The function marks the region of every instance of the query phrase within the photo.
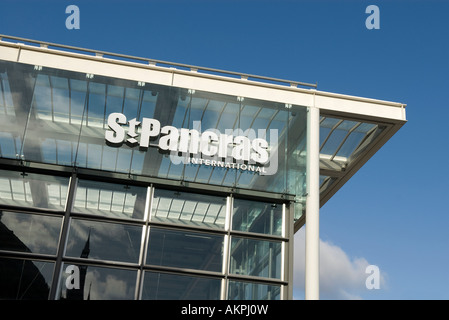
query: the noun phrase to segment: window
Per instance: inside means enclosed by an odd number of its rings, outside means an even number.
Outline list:
[[[79,213],[86,213],[90,214],[116,218],[127,218],[143,220],[144,216],[147,188],[117,184],[99,182],[84,180],[80,180],[78,183],[73,211]]]
[[[259,233],[273,235],[282,235],[282,227],[283,221],[282,214],[283,208],[282,204],[269,203],[238,199],[234,199],[234,203],[232,223],[232,229],[234,230]]]
[[[0,170],[0,204],[14,206],[20,206],[54,210],[63,211],[65,208],[69,179],[70,178],[31,173],[27,173],[15,171],[10,171]]]
[[[147,256],[147,264],[172,267],[202,270],[209,271],[222,272],[222,266],[223,244],[224,237],[221,235],[173,230],[151,227],[149,231],[149,242]]]
[[[157,189],[156,188],[152,208],[151,220],[161,222],[172,223],[189,226],[194,226],[216,228],[224,229],[226,210],[226,197],[220,197],[207,195]]]
[[[67,281],[73,280],[68,278],[71,274],[63,272],[60,283],[61,290],[60,295],[60,300],[131,300],[135,299],[137,271],[124,269],[102,267],[87,265],[74,265],[79,273],[79,287],[65,285]],[[66,270],[70,264],[63,264],[63,270]]]
[[[281,241],[271,241],[251,239],[241,237],[233,236],[231,241],[230,270],[231,275],[232,274],[254,276],[281,279]]]
[[[144,282],[143,280],[142,300],[218,300],[220,297],[221,279],[205,277],[180,275],[164,273],[145,272]]]
[[[17,259],[4,258],[0,257],[0,299],[15,300],[29,300],[33,299],[40,300],[47,300],[49,296],[54,263],[50,262],[37,261],[33,260]]]
[[[0,250],[9,250],[14,251],[47,254],[55,255],[56,253],[62,222],[62,216],[55,216],[17,212],[4,211],[0,211]]]
[[[140,254],[142,231],[142,226],[105,222],[84,220],[80,219],[73,219],[70,224],[70,229],[67,244],[66,255],[72,257],[78,257],[91,259],[117,261],[138,263]]]
[[[246,282],[240,281],[230,281],[228,289],[228,299],[231,300],[280,300],[281,285],[273,285],[261,283]]]

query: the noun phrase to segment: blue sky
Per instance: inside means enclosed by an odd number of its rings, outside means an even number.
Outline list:
[[[319,90],[406,103],[408,123],[321,209],[320,234],[322,242],[321,297],[328,299],[449,299],[449,210],[447,206],[449,167],[446,163],[449,156],[447,121],[449,117],[449,28],[447,21],[449,1],[361,1],[285,1],[200,1],[196,0],[174,1],[75,1],[47,1],[1,0],[0,33],[8,35],[162,60],[299,81],[318,83]],[[303,262],[303,230],[296,235],[297,253],[295,287],[295,298],[304,298]],[[365,286],[365,267],[369,264],[378,265],[382,276],[381,288],[369,291]],[[68,30],[65,26],[66,6],[76,4],[80,10],[80,30]],[[365,27],[366,7],[373,4],[380,8],[380,29],[369,30]]]

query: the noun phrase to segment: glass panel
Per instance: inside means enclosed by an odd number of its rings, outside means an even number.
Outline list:
[[[10,158],[14,159],[19,155],[20,151],[21,141],[19,137],[11,133],[7,132],[1,132],[0,135],[0,157],[5,158]],[[0,123],[2,123],[2,117],[4,116],[0,117]]]
[[[119,94],[114,86],[109,91],[109,85],[106,84],[105,78],[95,76],[87,85],[87,91],[85,109],[83,116],[76,158],[77,166],[103,170],[123,172],[129,172],[131,156],[131,152],[125,148],[113,148],[105,144],[104,135],[107,110],[117,108],[117,100],[119,100],[119,112],[123,112],[123,87]],[[124,157],[125,166],[118,166],[118,164]],[[112,97],[108,94],[111,90]],[[112,105],[107,105],[109,101]],[[115,99],[116,95],[119,99]],[[120,100],[120,93],[122,97]]]
[[[63,165],[89,168],[195,182],[295,195],[297,202],[305,194],[306,114],[305,107],[206,92],[195,91],[96,75],[92,78],[86,74],[59,69],[45,68],[39,70],[31,65],[0,61],[0,157]],[[320,141],[322,160],[329,170],[340,169],[369,147],[385,127],[372,124],[321,116],[320,129]],[[226,154],[208,156],[199,152],[193,157],[182,159],[180,150],[168,151],[158,147],[162,133],[155,133],[147,147],[140,147],[139,143],[143,132],[143,118],[159,120],[161,127],[172,126],[178,129],[196,129],[203,134],[206,130],[232,139],[211,141],[209,147],[222,145],[221,150]],[[263,148],[268,154],[270,161],[254,165],[253,160],[236,160],[231,151],[246,150],[245,143],[250,142],[250,154],[256,154],[252,144],[255,137],[266,140],[268,146]],[[124,141],[112,146],[105,138],[110,113],[121,113],[126,120],[119,125]],[[173,134],[172,139],[176,145],[180,144],[180,136]],[[241,141],[232,140],[238,136],[248,138]]]
[[[1,65],[0,66],[0,114],[5,115],[10,115],[14,116],[15,112],[13,103],[12,98],[12,93],[10,89],[6,68],[3,68],[3,64]]]
[[[100,76],[86,78],[86,74],[48,68],[36,70],[31,66],[7,62],[1,70],[7,70],[0,73],[0,109],[5,115],[0,121],[3,131],[0,136],[0,156],[13,158],[22,157],[27,160],[151,176],[177,180],[181,179],[224,186],[237,186],[251,189],[283,193],[287,191],[287,157],[304,139],[291,140],[292,145],[285,145],[290,131],[302,132],[305,127],[305,117],[293,117],[294,112],[282,104],[258,100],[198,91],[193,92],[178,88]],[[201,151],[185,161],[180,157],[182,150],[169,151],[158,148],[160,139],[166,133],[155,133],[147,147],[139,147],[143,126],[143,118],[157,119],[162,127],[172,126],[178,129],[196,129],[202,134],[206,131],[214,133],[225,140],[211,142],[208,148],[221,145],[222,153],[208,156]],[[120,113],[127,120],[120,124],[124,141],[114,146],[105,140],[105,131],[109,130],[107,120],[111,113]],[[260,156],[260,152],[268,154],[268,162],[257,163],[246,155]],[[267,140],[267,146],[253,144],[255,138]],[[173,133],[173,144],[180,144],[180,137]],[[237,161],[234,152],[240,155]]]
[[[156,189],[154,193],[154,200],[152,206],[151,220],[155,221],[197,226],[216,228],[224,229],[226,210],[226,198],[214,196],[165,190],[160,189]]]
[[[117,218],[129,218],[142,220],[144,216],[147,188],[143,187],[132,186],[92,181],[84,180],[79,180],[77,187],[73,211],[81,213],[85,213]]]
[[[216,300],[220,299],[221,280],[212,278],[189,276],[170,274],[149,272],[147,271],[144,276],[142,295],[142,300]]]
[[[233,281],[229,281],[228,294],[228,299],[231,300],[280,300],[281,285],[273,285],[258,283],[245,282]]]
[[[149,240],[147,256],[147,264],[172,267],[194,269],[221,272],[222,268],[223,236],[218,235],[170,230],[151,227],[149,231]]]
[[[280,279],[281,275],[281,261],[282,257],[281,250],[281,242],[275,241],[269,241],[250,239],[232,236],[231,247],[230,273],[234,274],[255,276]]]
[[[31,207],[64,211],[68,188],[69,178],[63,177],[51,176],[29,173],[24,173],[13,171],[8,171],[0,170],[0,204],[27,207]]]
[[[24,136],[24,144],[22,153],[26,160],[64,165],[73,165],[75,160],[76,150],[80,125],[80,118],[83,114],[86,94],[86,89],[79,91],[81,86],[78,86],[62,72],[50,69],[45,69],[45,72],[36,72],[36,82],[32,91],[26,88],[21,89],[32,98],[30,102],[31,108]],[[76,117],[77,113],[82,114]],[[72,85],[75,87],[72,91]]]
[[[238,123],[239,108],[240,106],[236,96],[228,96],[196,91],[192,96],[190,107],[187,114],[186,128],[197,130],[201,135],[205,132],[213,132],[218,137],[222,134],[231,134]],[[230,186],[235,186],[236,170],[230,169],[224,169],[223,166],[215,165],[218,163],[232,162],[231,152],[233,148],[228,144],[223,144],[226,155],[222,157],[217,154],[207,155],[202,152],[203,146],[200,142],[199,149],[201,151],[194,155],[188,154],[188,163],[185,167],[185,180],[190,181]],[[214,141],[209,144],[208,148],[218,147],[218,142]]]
[[[67,256],[86,258],[92,259],[109,260],[138,263],[139,259],[142,233],[142,227],[130,225],[80,220],[76,218],[71,220],[66,252]]]
[[[339,121],[339,125],[331,132],[330,132],[326,142],[321,148],[321,153],[327,155],[334,155],[338,147],[346,140],[344,140],[348,134],[350,130],[354,128],[358,123],[354,121],[345,120],[341,122]]]
[[[264,150],[267,154],[267,161],[260,163],[253,160],[243,162],[239,161],[240,167],[237,171],[237,185],[238,187],[271,192],[286,192],[286,169],[285,164],[286,156],[285,151],[288,132],[289,120],[289,111],[281,104],[245,98],[242,102],[238,126],[238,135],[242,135],[248,138],[251,142],[250,152],[252,156],[259,154]],[[267,143],[266,147],[255,143],[256,139],[263,139]],[[264,109],[270,110],[271,112],[265,111]]]
[[[36,79],[34,76],[33,66],[9,62],[0,61],[0,89],[2,93],[0,105],[3,105],[3,111],[0,118],[0,127],[3,133],[0,136],[0,153],[2,157],[11,158],[23,158],[23,144],[22,144],[26,125],[30,116],[31,98]]]
[[[322,117],[320,120],[320,147],[322,148],[324,144],[327,140],[329,136],[333,131],[342,121],[341,119],[332,118],[328,117]]]
[[[50,262],[35,261],[27,260],[0,258],[0,299],[13,300],[29,300],[33,299],[40,300],[44,300],[48,299],[50,290],[52,276],[53,274],[54,264]]]
[[[365,136],[365,134],[360,132],[354,131],[349,134],[341,147],[338,151],[336,155],[338,157],[348,158],[351,155],[355,149],[360,143]]]
[[[232,229],[234,230],[252,232],[282,236],[282,204],[267,203],[248,200],[234,199],[234,208],[232,222]]]
[[[304,212],[305,204],[306,185],[307,143],[307,108],[300,106],[292,106],[291,108],[287,143],[287,147],[285,151],[287,155],[287,185],[288,193],[295,195],[294,218],[299,219]]]
[[[84,265],[71,265],[66,262],[63,266],[63,270],[60,282],[60,286],[61,290],[60,295],[60,300],[134,300],[136,287],[137,271]],[[75,285],[76,280],[79,285],[78,289]],[[76,279],[76,274],[79,275],[79,279]]]
[[[0,250],[11,250],[15,251],[48,254],[56,254],[62,221],[62,217],[50,216],[16,212],[0,211]]]

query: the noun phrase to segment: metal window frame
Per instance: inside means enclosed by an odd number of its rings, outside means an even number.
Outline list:
[[[135,299],[141,299],[145,272],[149,271],[217,278],[223,280],[220,294],[221,299],[227,299],[229,282],[234,280],[280,286],[282,299],[290,296],[286,290],[292,288],[292,277],[286,275],[294,272],[288,268],[293,244],[293,233],[284,231],[289,227],[292,229],[291,221],[286,221],[290,214],[286,214],[286,199],[278,199],[283,206],[283,232],[281,236],[242,231],[232,230],[233,200],[233,194],[221,191],[219,195],[227,194],[226,199],[226,220],[223,229],[212,228],[203,226],[187,226],[171,223],[152,221],[150,219],[154,197],[155,186],[151,184],[147,186],[145,205],[144,220],[78,213],[73,211],[77,185],[79,179],[114,182],[120,184],[135,185],[142,186],[143,183],[111,177],[105,178],[102,171],[88,174],[75,171],[69,172],[67,168],[62,168],[56,165],[48,165],[37,163],[30,164],[24,168],[24,164],[14,165],[8,160],[8,170],[24,172],[23,171],[47,175],[70,176],[65,206],[63,211],[0,205],[0,209],[24,212],[62,216],[63,220],[58,243],[57,253],[53,255],[0,250],[0,257],[18,259],[36,260],[54,263],[53,277],[49,293],[49,300],[58,299],[61,291],[63,266],[71,263],[84,265],[132,270],[136,271]],[[218,234],[223,236],[223,255],[221,272],[151,265],[145,264],[149,238],[149,233],[152,226],[166,229],[199,232],[207,234]],[[109,223],[128,224],[142,227],[142,234],[140,251],[137,263],[65,256],[68,234],[72,219],[79,219]],[[281,279],[235,274],[229,272],[229,257],[232,236],[242,237],[246,239],[281,242]],[[243,199],[267,201],[267,197],[256,198],[254,196]],[[179,189],[187,193],[200,191],[184,187]],[[4,159],[0,159],[1,166]]]

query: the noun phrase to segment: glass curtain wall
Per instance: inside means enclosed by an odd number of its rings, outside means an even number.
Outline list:
[[[0,61],[0,158],[122,173],[130,175],[144,176],[230,188],[273,193],[280,197],[287,195],[295,198],[295,220],[300,217],[304,210],[306,154],[306,108],[302,106],[199,91],[55,69],[10,62]],[[342,171],[348,169],[367,148],[372,145],[385,129],[384,124],[366,122],[355,119],[346,119],[322,114],[320,121],[320,144],[321,194],[325,194],[339,178]],[[110,143],[105,139],[106,131],[111,131],[109,118],[111,114],[121,115],[118,121],[124,137],[117,143]],[[146,136],[142,145],[145,124],[149,123],[147,119],[155,119],[172,138],[160,137],[165,134]],[[255,147],[266,151],[269,160],[259,163],[251,158],[252,144],[256,140]],[[194,132],[217,135],[218,139],[210,139],[209,149],[202,153],[200,137],[194,137]],[[191,152],[195,147],[195,138],[200,152]],[[219,148],[219,152],[210,155],[213,148]],[[165,149],[161,149],[161,139],[167,145]],[[180,134],[178,140],[173,132]]]
[[[289,209],[287,204],[236,198],[226,195],[200,194],[166,189],[156,186],[131,185],[93,180],[74,176],[70,177],[0,170],[0,299],[67,299],[71,300],[120,299],[280,299],[285,296],[285,287],[289,285],[285,260],[290,237],[287,231]]]
[[[280,194],[297,195],[299,200],[305,191],[305,151],[306,111],[305,107],[178,88],[15,63],[0,61],[0,154],[0,158],[18,159],[29,162],[44,163],[145,176]],[[120,115],[116,123],[123,132],[123,139],[113,144],[106,140],[107,130],[115,139],[118,133],[111,130],[115,118],[109,119],[111,115]],[[156,119],[160,126],[160,134],[145,135],[146,125],[149,119]]]

